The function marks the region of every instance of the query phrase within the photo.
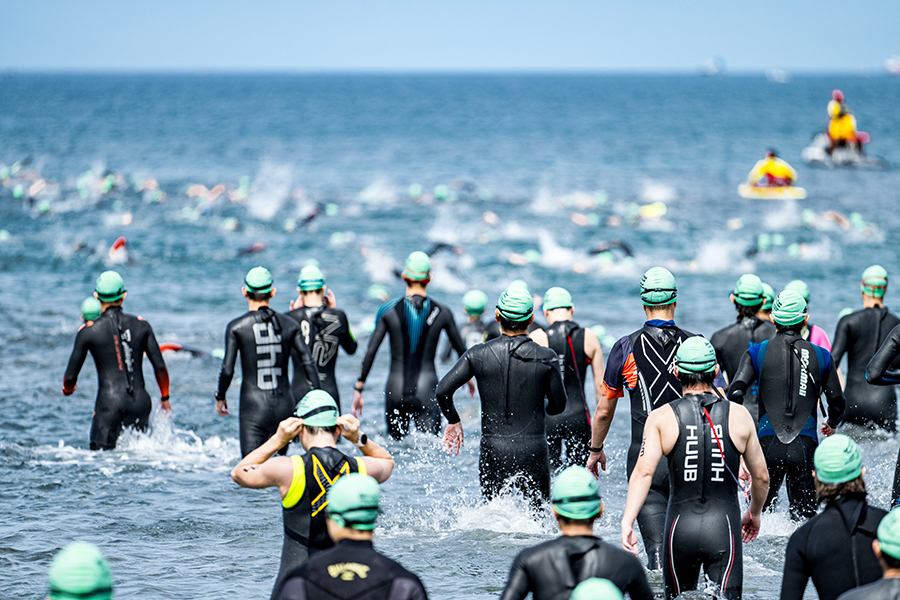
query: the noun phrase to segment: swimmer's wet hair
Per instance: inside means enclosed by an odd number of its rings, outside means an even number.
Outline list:
[[[501,330],[513,331],[517,332],[522,331],[527,331],[530,324],[528,319],[520,321],[514,321],[505,319],[502,315],[499,319]]]
[[[787,332],[792,331],[798,333],[802,331],[804,325],[802,322],[794,325],[781,325],[775,322],[776,332]]]
[[[595,521],[601,515],[596,515],[588,519],[573,519],[559,515],[557,512],[557,517],[562,524],[566,526],[576,525],[587,526],[592,526]]]
[[[693,387],[699,385],[703,385],[712,386],[715,379],[715,371],[713,371],[702,373],[691,373],[679,370],[678,375],[678,379],[683,388]]]
[[[247,295],[248,299],[257,302],[261,302],[272,298],[272,291],[266,293],[250,292],[248,289]]]
[[[859,477],[841,484],[828,484],[821,482],[818,478],[814,478],[818,502],[820,504],[827,504],[842,496],[853,493],[859,493],[866,494],[866,488],[862,474]]]
[[[883,551],[880,559],[888,569],[900,569],[900,559],[895,558],[886,553]]]
[[[739,304],[734,304],[737,310],[737,314],[741,317],[752,317],[756,315],[760,310],[765,302],[762,302],[758,304],[753,306],[746,306]]]

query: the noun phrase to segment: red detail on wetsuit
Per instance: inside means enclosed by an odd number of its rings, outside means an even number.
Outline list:
[[[161,394],[161,398],[166,399],[169,397],[169,376],[166,368],[162,367],[164,368],[155,370],[155,374],[156,378]]]
[[[727,583],[731,573],[733,567],[734,557],[734,538],[733,534],[728,537],[730,537],[730,556],[729,565],[722,583],[722,589],[723,595],[727,587]]]
[[[161,352],[172,351],[178,351],[182,349],[182,345],[177,343],[164,343],[159,345]]]
[[[119,370],[123,372],[124,368],[121,357],[120,348],[120,344],[118,336],[113,336],[115,350],[118,363]]]
[[[675,592],[676,596],[680,594],[680,585],[678,581],[674,563],[673,548],[673,540],[674,530],[679,517],[677,516],[673,521],[669,536],[669,548],[670,568],[672,573],[672,577],[675,588]]]

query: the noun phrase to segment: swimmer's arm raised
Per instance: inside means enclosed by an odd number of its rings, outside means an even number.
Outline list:
[[[374,478],[380,483],[386,481],[390,476],[395,465],[394,461],[390,453],[368,437],[366,444],[359,448],[364,456],[363,460],[366,466],[367,474]],[[348,414],[337,417],[337,422],[342,436],[352,443],[357,445],[360,437],[360,425],[358,419]]]
[[[242,459],[234,468],[231,473],[232,479],[243,487],[256,489],[270,487],[279,487],[283,498],[288,492],[293,476],[293,469],[292,460],[287,457],[279,457],[269,460],[276,452],[286,445],[299,434],[303,424],[303,419],[291,417],[281,422],[276,433],[265,442]]]

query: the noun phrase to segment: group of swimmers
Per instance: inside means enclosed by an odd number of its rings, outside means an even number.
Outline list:
[[[651,268],[640,279],[644,326],[614,343],[605,365],[597,334],[575,323],[573,298],[565,288],[553,287],[542,296],[546,328],[534,323],[535,298],[522,281],[501,293],[490,325],[482,321],[487,295],[473,290],[463,300],[468,319],[462,336],[448,309],[426,294],[432,267],[427,253],[413,252],[403,266],[406,295],[382,305],[354,389],[350,412],[343,415],[334,374],[338,347],[354,354],[358,345],[319,268],[303,267],[290,313],[280,314],[268,306],[276,291],[271,274],[261,266],[248,272],[242,290],[250,310],[227,325],[225,355],[215,397],[218,414],[228,415],[227,392],[239,353],[241,358],[240,437],[242,457],[231,476],[242,487],[279,489],[284,523],[283,557],[271,598],[426,598],[419,578],[374,550],[371,543],[379,506],[378,484],[388,479],[396,465],[392,455],[360,430],[366,380],[384,335],[390,336],[390,369],[384,393],[386,430],[394,440],[406,436],[412,428],[439,435],[442,415],[448,420],[440,443],[449,452],[457,454],[465,438],[452,395],[460,387],[478,388],[481,405],[480,482],[486,500],[507,488],[517,489],[537,507],[550,502],[563,537],[523,551],[513,563],[503,599],[536,598],[653,598],[637,557],[636,520],[651,570],[662,568],[667,599],[696,587],[701,567],[726,598],[742,597],[741,545],[757,538],[762,510],[774,504],[785,479],[791,518],[809,521],[792,536],[787,550],[782,598],[800,598],[810,577],[822,598],[835,598],[853,588],[900,575],[900,516],[866,504],[862,460],[854,441],[834,431],[848,421],[895,429],[896,402],[891,385],[900,382],[900,371],[891,368],[900,351],[900,321],[883,306],[889,275],[877,264],[865,270],[860,286],[864,308],[840,319],[832,348],[824,331],[809,322],[809,287],[797,280],[777,295],[755,275],[742,275],[731,293],[738,319],[708,340],[676,326],[677,288],[674,276],[662,267]],[[65,375],[63,393],[72,394],[87,351],[94,356],[100,382],[91,432],[91,448],[112,449],[123,426],[147,427],[150,404],[139,368],[146,353],[154,367],[164,410],[168,410],[168,372],[149,323],[121,312],[126,290],[120,275],[108,270],[98,278],[94,295],[100,309],[86,300],[84,319]],[[633,435],[627,455],[629,486],[622,526],[622,550],[593,537],[593,523],[602,513],[596,470],[607,467],[605,444],[618,400],[628,388]],[[439,382],[434,363],[442,331],[460,359]],[[589,368],[595,383],[596,410],[591,416],[585,385]],[[358,447],[363,457],[350,456],[337,446],[341,437]],[[285,456],[289,443],[298,438],[306,454]],[[846,382],[836,368],[845,352],[850,360]],[[749,506],[741,516],[738,490],[744,490]],[[846,526],[840,530],[825,525],[839,518]],[[810,559],[813,552],[826,553],[830,561]],[[900,494],[900,466],[893,497]],[[827,439],[818,444],[817,428]]]

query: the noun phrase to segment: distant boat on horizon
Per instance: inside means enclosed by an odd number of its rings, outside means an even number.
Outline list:
[[[888,74],[895,76],[900,76],[900,56],[895,55],[885,61],[885,68]]]
[[[714,56],[702,64],[700,68],[702,74],[706,76],[713,76],[722,74],[724,72],[726,65],[724,58],[720,56]]]

